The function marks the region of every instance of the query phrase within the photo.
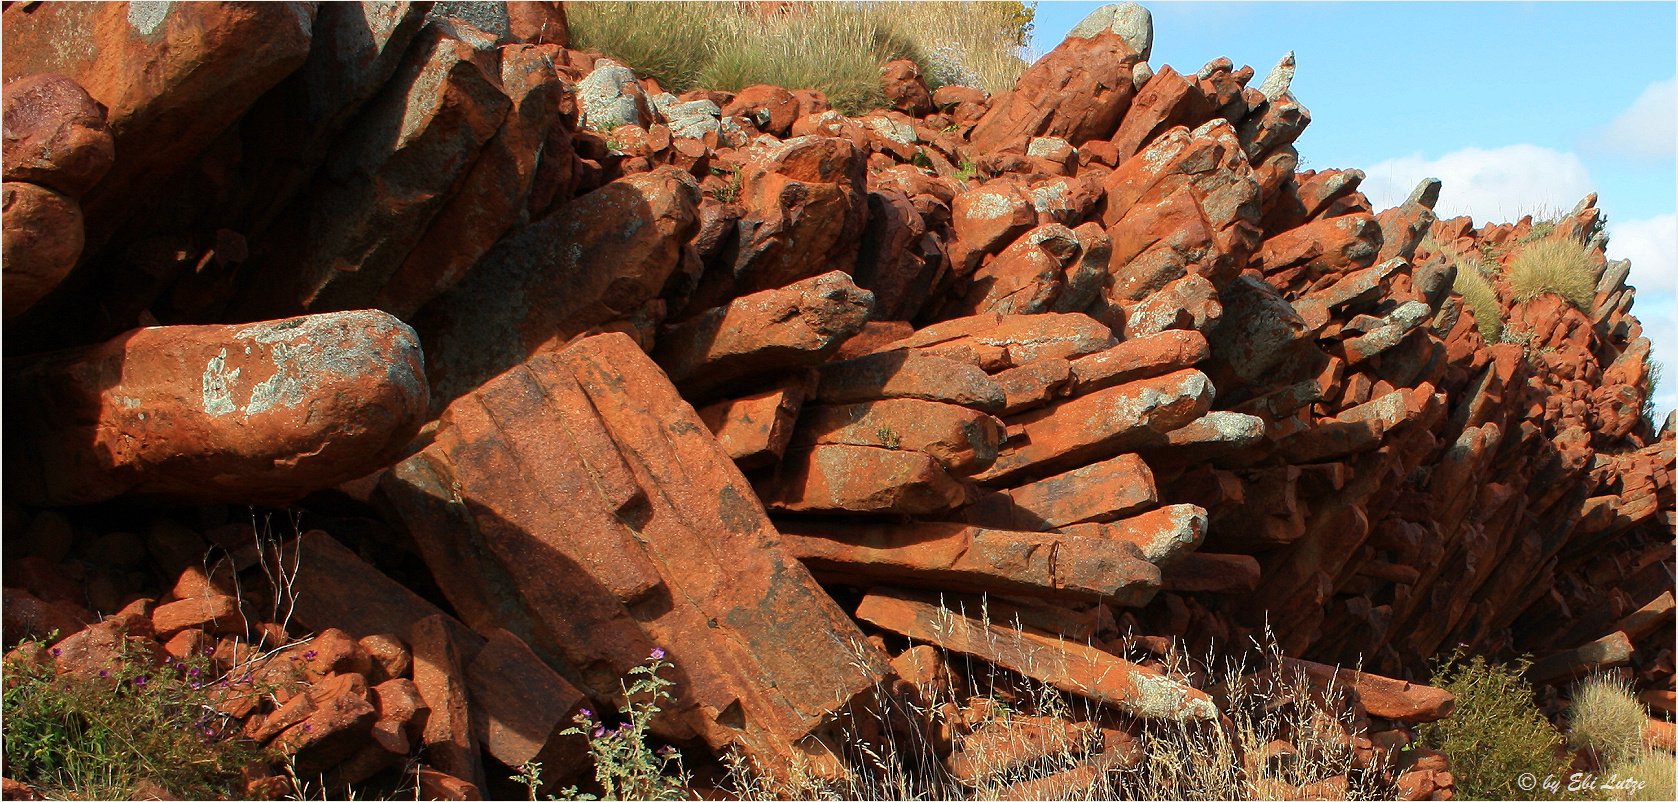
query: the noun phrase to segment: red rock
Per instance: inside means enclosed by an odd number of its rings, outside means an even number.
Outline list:
[[[370,683],[381,684],[388,680],[406,677],[411,673],[412,665],[411,653],[403,642],[395,635],[383,633],[364,636],[357,640],[358,645],[368,656],[370,660],[369,669],[366,673]]]
[[[803,137],[768,147],[752,155],[741,169],[740,204],[746,211],[739,223],[739,239],[724,268],[707,270],[689,302],[689,309],[716,307],[737,296],[778,287],[835,270],[853,272],[858,239],[864,228],[867,207],[864,154],[846,140],[818,137]]]
[[[1059,224],[1050,224],[1028,232],[977,271],[965,300],[945,308],[945,314],[969,315],[987,312],[1006,314],[1030,314],[1050,311],[1067,288],[1065,272],[1081,252],[1081,245],[1072,231]]]
[[[1052,313],[1024,315],[982,313],[976,315],[948,320],[926,326],[908,337],[892,343],[887,348],[913,348],[938,356],[951,349],[966,348],[983,354],[989,349],[1006,350],[1008,365],[1022,365],[1040,359],[1073,359],[1109,348],[1115,341],[1109,328],[1086,315],[1073,313],[1063,314]]]
[[[835,512],[925,514],[947,511],[967,501],[966,489],[926,453],[896,448],[838,444],[828,444],[794,449],[785,455],[775,475],[761,480],[755,489],[765,505],[775,511],[794,512],[826,511]]]
[[[569,44],[570,36],[567,16],[563,3],[550,0],[510,0],[506,5],[510,34],[515,38],[528,44],[549,44],[564,47]]]
[[[1057,527],[1055,531],[1070,534],[1101,537],[1110,540],[1128,542],[1138,547],[1144,559],[1157,565],[1167,565],[1193,552],[1203,540],[1208,527],[1207,510],[1192,504],[1173,504],[1126,518],[1104,523],[1084,523]]]
[[[1017,421],[1023,428],[1023,437],[1016,441],[1011,437],[991,469],[975,477],[984,484],[997,485],[1029,472],[1039,474],[1110,457],[1152,437],[1179,428],[1204,414],[1210,406],[1213,391],[1204,374],[1194,370],[1185,370],[1157,378],[1140,380],[1101,390],[1021,415]]]
[[[1592,672],[1624,665],[1630,661],[1635,649],[1624,632],[1617,631],[1574,649],[1556,653],[1538,660],[1526,672],[1527,679],[1536,684],[1547,684],[1571,681]]]
[[[69,674],[85,679],[94,677],[99,670],[115,671],[123,662],[143,667],[162,664],[167,655],[148,630],[132,635],[122,621],[112,619],[89,626],[64,638],[52,647],[50,660],[57,674]]]
[[[412,751],[412,743],[421,739],[431,710],[417,687],[411,680],[398,678],[389,680],[374,686],[372,700],[379,716],[372,732],[374,740],[393,754],[406,755]]]
[[[554,127],[562,125],[557,110],[566,91],[547,52],[541,47],[510,45],[500,49],[500,83],[512,103],[493,136],[488,138],[454,193],[428,222],[423,233],[371,303],[407,319],[424,303],[452,286],[484,256],[506,232],[521,224],[537,175]]]
[[[11,318],[26,312],[38,301],[59,285],[75,266],[81,254],[84,242],[82,209],[74,200],[49,188],[34,183],[7,181],[1,186],[4,227],[3,246],[4,307],[4,317]]]
[[[1005,415],[1011,415],[1040,406],[1055,398],[1069,394],[1072,383],[1071,363],[1059,358],[1036,359],[1018,367],[1005,370],[995,375],[994,379],[1003,388],[1006,400]]]
[[[5,182],[24,181],[45,186],[73,199],[81,196],[102,178],[114,159],[113,139],[102,108],[74,81],[66,76],[48,73],[7,80],[3,94],[5,128],[3,160]]]
[[[6,8],[7,53],[3,73],[5,83],[36,73],[58,73],[74,81],[107,110],[105,118],[115,138],[115,152],[128,155],[115,161],[103,180],[83,198],[93,242],[102,242],[120,219],[134,207],[134,198],[151,196],[234,122],[258,97],[303,63],[310,45],[314,8],[306,5],[209,3],[137,8],[130,16],[126,6],[93,4]]]
[[[1101,746],[1100,732],[1092,722],[1072,722],[1049,716],[1020,716],[992,722],[960,740],[956,750],[948,759],[947,765],[952,776],[965,785],[976,786],[1019,771],[1028,765],[1055,758],[1064,760],[1077,757]]]
[[[998,593],[1032,597],[1100,601],[1129,606],[1146,605],[1158,587],[1159,570],[1141,559],[1133,545],[1101,538],[992,529],[951,522],[921,522],[906,524],[845,524],[813,519],[789,519],[781,524],[788,550],[824,580],[863,585],[887,582],[970,593]]]
[[[38,800],[43,798],[34,788],[22,782],[9,777],[0,778],[0,797],[9,800]]]
[[[1141,459],[1130,453],[1085,466],[1051,477],[988,495],[968,510],[968,521],[978,524],[1029,531],[1047,531],[1074,524],[1109,521],[1152,506],[1157,502],[1152,473]]]
[[[1162,589],[1173,592],[1249,593],[1257,589],[1262,574],[1257,559],[1247,555],[1197,553],[1184,554],[1180,559],[1162,567]]]
[[[1135,90],[1131,75],[1133,66],[1146,60],[1152,44],[1152,23],[1144,8],[1130,4],[1099,9],[1074,28],[1063,42],[1021,75],[1012,91],[993,96],[991,108],[969,136],[974,146],[986,152],[1013,149],[1022,152],[1031,138],[1038,136],[1058,136],[1077,146],[1089,140],[1110,138],[1128,109]]]
[[[1210,349],[1205,337],[1198,332],[1174,330],[1127,340],[1114,346],[1073,360],[1071,365],[1074,382],[1072,394],[1079,395],[1137,380],[1162,375],[1193,366],[1210,357]]]
[[[167,639],[186,629],[203,629],[213,635],[230,634],[245,634],[248,624],[254,617],[237,598],[224,596],[212,596],[204,598],[189,599],[159,606],[152,614],[153,627],[159,638]]]
[[[1107,195],[1100,219],[1112,239],[1113,278],[1106,296],[1110,305],[1130,304],[1186,274],[1200,275],[1221,290],[1245,267],[1249,256],[1260,246],[1259,186],[1229,124],[1220,117],[1191,130],[1175,127],[1158,136],[1146,149],[1123,162],[1101,181]]]
[[[557,733],[573,725],[570,719],[586,700],[582,693],[547,666],[524,641],[506,630],[497,630],[466,668],[467,684],[483,749],[506,766],[521,766],[532,760],[540,760],[544,768],[544,782],[562,781],[588,766],[587,742],[583,736],[562,736]]]
[[[1253,256],[1254,267],[1261,267],[1267,276],[1298,268],[1312,280],[1332,273],[1348,273],[1368,268],[1375,263],[1382,245],[1381,230],[1372,214],[1353,214],[1344,216],[1320,219],[1266,240],[1262,249]]]
[[[955,236],[951,257],[960,272],[967,272],[978,266],[978,258],[985,254],[998,252],[1036,224],[1036,214],[1030,198],[1017,184],[998,182],[956,195],[951,202],[951,226]]]
[[[29,638],[55,642],[81,630],[96,620],[93,614],[66,602],[48,603],[21,589],[8,587],[4,589],[4,603],[0,607],[4,613],[5,647],[12,648],[20,639]]]
[[[1099,769],[1091,765],[1081,765],[1070,769],[1034,779],[1018,781],[1000,790],[1001,798],[1017,800],[1059,800],[1079,798],[1100,794],[1105,787],[1105,781]]]
[[[294,586],[293,616],[298,623],[312,631],[324,631],[332,627],[364,641],[375,637],[405,632],[417,621],[442,613],[438,608],[368,564],[325,532],[315,529],[298,538],[283,554],[288,562],[309,567],[309,571],[299,571]]]
[[[798,420],[804,393],[803,387],[791,383],[777,388],[737,399],[719,402],[699,410],[698,414],[736,465],[744,470],[767,466],[779,460],[794,434],[794,423]]]
[[[1254,383],[1279,362],[1308,343],[1309,330],[1304,320],[1272,285],[1246,275],[1238,278],[1222,291],[1220,299],[1224,312],[1222,323],[1210,339],[1214,359],[1221,363],[1209,371],[1215,381],[1222,379],[1228,384]]]
[[[369,690],[364,678],[356,673],[330,677],[315,685],[305,694],[312,699],[316,709],[301,722],[292,726],[275,738],[274,747],[285,754],[295,756],[295,770],[302,776],[314,776],[350,757],[368,742],[377,715],[369,699]]]
[[[857,288],[848,275],[835,271],[778,288],[745,295],[664,332],[651,355],[674,383],[690,396],[700,396],[749,375],[825,361],[847,339],[859,331],[874,308],[872,293]]]
[[[431,414],[438,414],[449,402],[540,350],[563,342],[591,327],[629,313],[655,297],[683,257],[681,244],[697,233],[699,189],[690,174],[663,166],[651,172],[625,177],[577,198],[549,216],[508,234],[459,285],[429,305],[414,323],[422,335],[433,392]],[[596,269],[602,263],[615,266],[610,272]]]
[[[816,397],[821,401],[835,404],[896,398],[913,398],[957,404],[993,414],[999,413],[1005,408],[1006,398],[1001,388],[976,366],[939,357],[921,354],[912,350],[892,350],[822,366]]]
[[[1194,83],[1166,64],[1140,88],[1112,141],[1120,161],[1130,157],[1172,127],[1183,126],[1192,129],[1211,118],[1214,110],[1206,97]]]
[[[393,459],[417,428],[427,400],[420,350],[412,329],[382,312],[366,311],[311,316],[249,325],[156,327],[137,330],[101,345],[38,357],[8,372],[8,396],[15,412],[33,420],[32,432],[7,450],[15,497],[50,504],[97,501],[127,492],[207,503],[290,500],[365,474]]]
[[[467,802],[484,799],[478,785],[426,766],[421,765],[417,770],[418,783],[419,789],[426,799],[439,800],[449,800],[453,802]]]
[[[1240,126],[1240,141],[1248,160],[1256,164],[1262,161],[1264,157],[1290,145],[1311,121],[1310,113],[1296,102],[1291,93],[1281,94],[1252,109]]]
[[[1165,678],[1092,647],[980,622],[958,614],[954,615],[921,598],[902,591],[880,589],[867,594],[858,609],[857,617],[884,629],[961,654],[965,654],[1023,674],[1070,693],[1142,718],[1184,722],[1214,720],[1219,715],[1215,705],[1203,692]]]
[[[921,76],[919,68],[912,60],[898,59],[885,63],[881,68],[883,89],[890,106],[918,118],[934,111],[932,97]]]
[[[444,616],[436,615],[415,622],[405,633],[405,639],[412,647],[414,681],[419,695],[430,711],[420,737],[428,763],[453,776],[475,778],[474,787],[482,788],[484,777],[473,711],[469,705],[464,666],[470,663],[475,654],[465,652],[458,630],[463,629]],[[469,644],[475,653],[478,644]]]
[[[760,130],[780,138],[787,137],[795,120],[801,116],[798,100],[792,93],[778,86],[759,84],[742,89],[722,108],[722,117],[744,116],[750,118]]]
[[[792,442],[798,445],[841,444],[907,449],[928,454],[954,476],[964,476],[984,470],[993,462],[1003,435],[1001,423],[984,413],[951,404],[903,398],[834,406],[816,406],[805,409],[792,436]]]
[[[1335,667],[1292,658],[1283,658],[1282,666],[1285,670],[1302,672],[1319,686],[1334,683],[1351,687],[1357,692],[1359,701],[1368,714],[1410,723],[1425,723],[1449,717],[1454,710],[1455,696],[1445,690],[1354,670]]]
[[[903,192],[882,187],[868,194],[868,217],[858,252],[855,274],[857,284],[875,294],[875,318],[896,320],[915,317],[926,303],[943,271],[942,259],[937,234],[928,236],[926,222],[910,197]]]

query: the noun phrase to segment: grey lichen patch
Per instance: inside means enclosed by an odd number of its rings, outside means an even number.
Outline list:
[[[1153,26],[1150,11],[1137,3],[1122,3],[1102,6],[1090,14],[1067,34],[1067,38],[1091,38],[1109,30],[1116,34],[1144,61],[1150,59],[1153,36]]]
[[[966,207],[966,216],[971,218],[984,219],[994,219],[1013,214],[1015,206],[1006,193],[999,191],[981,191],[970,193],[970,199]]]
[[[1157,563],[1198,547],[1208,529],[1209,521],[1206,511],[1201,507],[1190,504],[1177,504],[1166,507],[1172,524],[1156,538],[1145,556],[1150,562]]]
[[[129,24],[140,36],[148,36],[154,33],[158,28],[165,21],[173,3],[166,2],[129,2],[126,16]]]
[[[1192,697],[1190,688],[1163,677],[1138,669],[1132,669],[1129,677],[1133,690],[1133,696],[1126,701],[1126,708],[1135,715],[1149,719],[1173,721],[1212,721],[1217,719],[1219,714],[1215,706],[1209,699]]]
[[[202,395],[204,412],[212,416],[218,416],[237,411],[237,407],[232,400],[232,383],[239,375],[240,369],[227,370],[226,365],[227,352],[224,347],[216,357],[210,359],[202,376]]]
[[[1274,102],[1283,97],[1288,91],[1295,71],[1296,61],[1294,52],[1289,50],[1278,62],[1258,89],[1269,101]]]

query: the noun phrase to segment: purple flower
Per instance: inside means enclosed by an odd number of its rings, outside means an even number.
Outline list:
[[[134,678],[133,683],[134,685],[143,687],[147,681],[147,676],[143,675]]]
[[[661,756],[668,757],[674,754],[675,752],[674,748],[668,745],[666,745],[657,750],[657,754]]]
[[[651,658],[655,660],[661,660],[665,658],[667,652],[661,647],[655,647],[651,652]]]
[[[206,647],[204,651],[204,655],[214,655],[216,651],[216,647],[213,645]]]
[[[200,683],[192,682],[188,684],[191,689],[196,690],[201,687]]]
[[[602,727],[598,727],[593,730],[592,737],[597,738],[601,738],[606,734],[606,730]]]
[[[302,725],[304,732],[312,732],[312,725],[306,722]]]
[[[200,676],[201,672],[199,668],[192,668],[189,672],[189,676],[196,678]]]
[[[54,657],[61,656],[62,650],[56,646],[51,649],[51,653]]]
[[[318,655],[318,651],[311,650],[303,654],[303,659],[310,661],[314,660]]]
[[[102,669],[97,673],[100,678],[105,678],[109,676],[108,670]]]
[[[578,714],[586,718],[592,718],[592,710],[585,708],[581,709]]]

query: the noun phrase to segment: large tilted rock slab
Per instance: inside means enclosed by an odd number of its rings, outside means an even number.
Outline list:
[[[1158,589],[1159,571],[1130,543],[1102,538],[989,529],[948,522],[922,522],[906,524],[846,524],[827,521],[789,520],[780,524],[787,548],[823,580],[868,585],[880,581],[961,592],[1006,594],[1099,601],[1138,607],[1146,604]]]
[[[1176,682],[1094,648],[995,625],[968,617],[959,611],[941,609],[934,598],[902,591],[881,589],[868,594],[857,609],[857,617],[883,629],[954,652],[969,655],[1038,680],[1062,690],[1143,718],[1176,721],[1213,721],[1220,715],[1214,703],[1204,692]]]
[[[1029,472],[1039,475],[1119,454],[1155,436],[1180,427],[1205,414],[1214,399],[1211,382],[1198,370],[1183,370],[1168,375],[1115,386],[1020,415],[1015,423],[1023,427],[1023,436],[1009,439],[992,468],[974,478],[990,486],[1005,483]]]
[[[542,220],[507,235],[454,289],[433,301],[413,320],[424,341],[432,382],[434,415],[457,397],[519,363],[543,347],[556,345],[594,326],[633,311],[656,296],[681,259],[682,245],[697,234],[699,189],[691,174],[668,167],[619,179],[574,200]]]
[[[926,514],[946,512],[968,501],[967,487],[950,475],[931,455],[918,451],[882,446],[838,444],[825,444],[790,450],[782,459],[774,475],[759,480],[755,489],[765,506],[783,512],[830,512]]]
[[[433,444],[390,471],[380,489],[408,525],[453,606],[479,633],[502,627],[519,636],[561,676],[598,700],[612,697],[618,679],[657,644],[679,668],[676,708],[657,727],[667,737],[701,738],[714,748],[742,747],[765,769],[784,774],[800,755],[825,772],[838,764],[814,734],[840,707],[890,672],[845,615],[788,553],[739,470],[655,364],[626,335],[605,333],[535,357],[453,402]]]
[[[1314,662],[1284,657],[1282,661],[1283,671],[1300,671],[1316,685],[1338,684],[1351,687],[1357,692],[1363,708],[1371,715],[1413,723],[1422,723],[1440,720],[1449,716],[1455,708],[1455,695],[1442,689],[1355,670],[1330,666]]]
[[[661,335],[653,356],[672,381],[688,395],[700,395],[747,375],[823,361],[863,327],[874,307],[873,294],[856,286],[847,274],[835,271],[780,287],[743,296],[715,309],[711,309]]]
[[[911,350],[893,350],[822,365],[816,399],[826,403],[839,404],[895,398],[912,398],[956,404],[992,414],[1000,414],[1006,406],[1006,395],[1002,387],[975,365]]]
[[[359,477],[392,461],[420,426],[428,400],[422,355],[413,330],[383,312],[365,311],[309,316],[247,325],[151,327],[136,330],[97,346],[24,359],[7,367],[7,491],[26,503],[55,505],[97,501],[130,492],[199,503],[286,503],[313,491]]]
[[[972,523],[1033,531],[1046,531],[1074,524],[1109,521],[1153,506],[1157,501],[1153,475],[1147,464],[1134,454],[1123,454],[1114,458],[1094,463],[1034,482],[986,495],[965,512]]]

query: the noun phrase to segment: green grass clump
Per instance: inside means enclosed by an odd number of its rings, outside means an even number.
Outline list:
[[[239,736],[239,721],[214,711],[212,693],[217,688],[212,664],[207,656],[155,665],[138,654],[128,654],[91,677],[57,676],[50,662],[9,661],[4,670],[3,723],[6,776],[42,790],[48,798],[95,799],[131,799],[142,782],[159,785],[180,798],[238,798],[244,796],[239,770],[261,757],[259,750]]]
[[[1590,312],[1595,294],[1596,279],[1591,270],[1590,252],[1586,247],[1569,238],[1553,237],[1528,244],[1516,254],[1509,267],[1509,277],[1516,301],[1524,301],[1546,293],[1554,293],[1584,312]]]
[[[1634,696],[1628,684],[1612,676],[1598,675],[1585,680],[1576,690],[1568,714],[1573,748],[1592,747],[1605,763],[1612,765],[1626,763],[1639,756],[1643,749],[1642,735],[1647,717],[1642,705]]]
[[[626,63],[641,76],[654,78],[668,91],[679,93],[698,87],[734,92],[758,84],[823,91],[835,108],[852,115],[885,105],[879,70],[885,62],[906,57],[916,62],[930,88],[957,82],[994,91],[1009,88],[1026,65],[1018,54],[1029,31],[1031,11],[1020,3],[915,2],[911,3],[828,2],[799,4],[783,12],[761,12],[755,5],[726,2],[587,2],[567,6],[574,46],[598,51]]]
[[[1463,297],[1464,301],[1474,314],[1475,320],[1484,340],[1490,345],[1501,341],[1503,328],[1502,309],[1495,290],[1486,276],[1475,266],[1458,261],[1453,289]]]
[[[1457,702],[1452,717],[1421,727],[1423,744],[1448,754],[1459,797],[1474,799],[1531,799],[1534,792],[1518,788],[1518,777],[1526,773],[1542,779],[1550,775],[1566,776],[1564,765],[1554,752],[1564,739],[1534,705],[1533,688],[1522,676],[1530,663],[1524,660],[1511,667],[1488,662],[1482,657],[1467,658],[1458,650],[1436,667],[1431,684],[1453,693]]]
[[[656,648],[644,664],[630,670],[633,681],[621,687],[628,705],[619,711],[625,720],[614,727],[598,719],[591,710],[583,709],[573,720],[575,725],[560,734],[586,736],[597,782],[604,793],[599,797],[570,788],[555,798],[594,800],[598,799],[669,800],[690,799],[692,795],[687,788],[690,778],[684,770],[680,752],[669,745],[654,749],[648,742],[650,725],[665,705],[676,700],[670,690],[675,682],[660,675],[673,667],[662,648]],[[541,764],[533,761],[523,765],[512,779],[527,786],[530,800],[536,800],[541,781]]]

